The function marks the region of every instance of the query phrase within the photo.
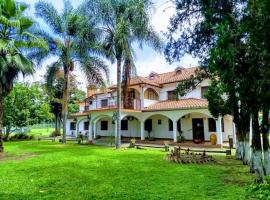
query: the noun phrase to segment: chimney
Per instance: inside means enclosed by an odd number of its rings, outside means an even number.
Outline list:
[[[96,91],[97,90],[96,85],[89,85],[87,88],[87,97],[89,97],[93,96],[93,95]]]

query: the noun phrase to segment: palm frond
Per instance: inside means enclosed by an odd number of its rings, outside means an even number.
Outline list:
[[[60,69],[61,67],[61,63],[59,60],[55,62],[48,66],[47,67],[47,71],[45,77],[45,84],[47,91],[51,91],[53,88],[53,84],[55,80],[57,73]]]
[[[79,61],[80,63],[81,68],[85,75],[89,84],[96,84],[100,86],[102,86],[103,83],[104,85],[104,75],[107,82],[109,78],[109,69],[105,62],[100,59],[97,57],[92,57],[88,56],[83,58]]]
[[[62,34],[64,30],[63,24],[60,16],[57,11],[52,4],[44,1],[39,1],[35,6],[36,12],[36,16],[41,17],[52,29],[56,34]]]

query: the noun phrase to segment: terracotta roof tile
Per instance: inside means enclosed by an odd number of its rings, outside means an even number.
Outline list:
[[[194,67],[190,68],[182,68],[181,72],[177,73],[174,71],[169,72],[160,74],[157,74],[151,82],[155,82],[159,84],[164,84],[169,83],[182,81],[188,79],[193,75],[195,75],[195,73],[198,68],[199,67]]]
[[[162,101],[152,105],[145,108],[144,111],[164,110],[182,109],[199,108],[207,108],[208,104],[207,100],[203,99],[187,98],[189,99],[173,100]]]

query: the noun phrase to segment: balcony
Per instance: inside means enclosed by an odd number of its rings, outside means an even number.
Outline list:
[[[112,96],[114,97],[98,98],[94,99],[86,100],[85,104],[85,111],[103,109],[110,109],[117,108],[117,100],[116,96]],[[140,99],[128,98],[124,105],[122,100],[121,104],[121,108],[123,109],[140,110],[141,108],[141,101]],[[90,105],[86,105],[87,103]]]

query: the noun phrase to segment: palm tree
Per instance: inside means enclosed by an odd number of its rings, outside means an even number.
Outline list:
[[[104,47],[108,54],[112,56],[114,61],[117,63],[117,119],[116,148],[120,148],[121,144],[120,122],[121,108],[121,86],[123,82],[123,103],[125,100],[130,78],[135,70],[134,59],[134,51],[132,45],[137,42],[141,48],[145,44],[152,46],[156,50],[162,50],[162,44],[160,39],[150,24],[150,13],[153,3],[149,0],[87,0],[84,6],[85,12],[88,16],[95,16],[98,24],[102,27],[104,38]],[[122,83],[121,80],[121,67],[124,70]]]
[[[40,63],[45,59],[52,56],[57,58],[57,60],[51,64],[48,74],[53,78],[60,69],[64,71],[64,86],[62,102],[63,135],[63,144],[66,140],[66,125],[68,109],[69,96],[70,74],[74,70],[75,66],[79,66],[89,82],[90,84],[102,85],[104,82],[104,74],[108,79],[108,67],[100,58],[101,49],[98,43],[100,34],[95,24],[92,20],[88,20],[82,16],[78,9],[74,9],[69,0],[64,0],[64,8],[61,14],[54,8],[52,4],[44,1],[40,1],[35,5],[36,11],[36,15],[44,20],[50,28],[50,32],[39,32],[49,44],[49,51],[37,51],[31,56],[34,58]],[[54,78],[50,79],[54,81]]]
[[[2,135],[3,123],[3,101],[4,97],[8,95],[12,89],[14,82],[20,73],[24,75],[32,74],[34,71],[34,65],[30,58],[27,55],[27,53],[33,50],[42,49],[48,48],[46,42],[32,32],[34,21],[24,15],[24,11],[28,8],[26,5],[17,3],[13,0],[6,0],[0,2],[0,151],[3,151]]]

